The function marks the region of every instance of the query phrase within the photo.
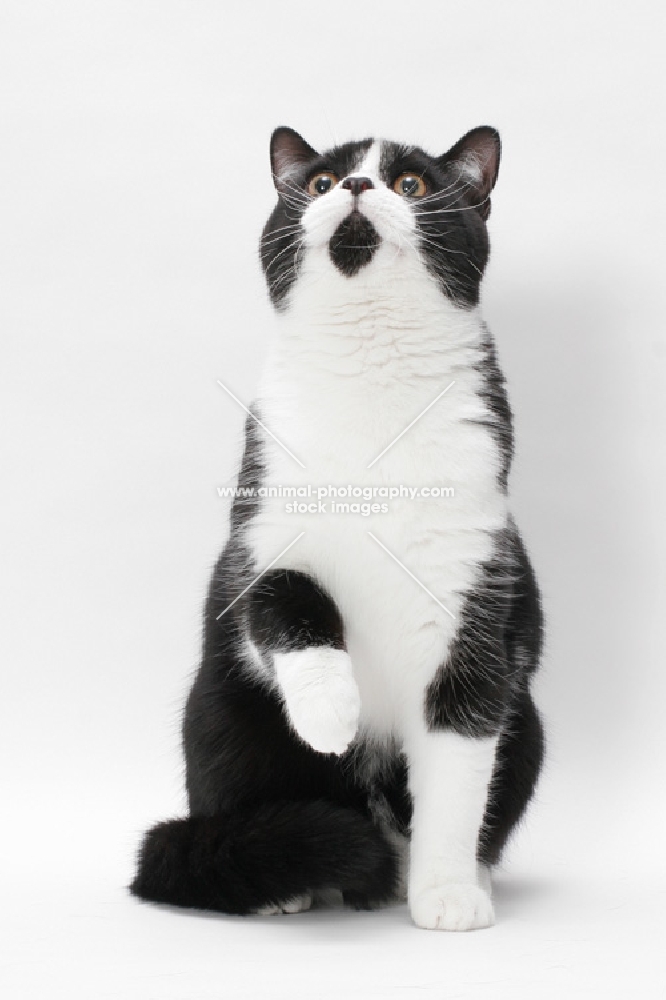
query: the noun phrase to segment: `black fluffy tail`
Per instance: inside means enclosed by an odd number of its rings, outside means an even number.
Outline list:
[[[130,888],[135,895],[154,902],[246,915],[268,905],[275,905],[297,896],[333,888],[341,890],[347,901],[360,905],[370,905],[390,899],[396,887],[398,863],[396,853],[372,822],[358,812],[323,801],[268,803],[249,813],[180,819],[161,823],[147,833],[140,849],[136,876]]]

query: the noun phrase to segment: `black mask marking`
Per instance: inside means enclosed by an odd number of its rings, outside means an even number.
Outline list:
[[[340,224],[329,241],[329,253],[332,261],[339,271],[348,277],[354,276],[364,266],[370,262],[380,242],[380,237],[372,223],[362,214],[357,210],[353,210]]]

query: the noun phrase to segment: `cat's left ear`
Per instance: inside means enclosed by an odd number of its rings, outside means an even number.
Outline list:
[[[319,154],[294,130],[285,126],[276,128],[271,137],[270,148],[271,167],[273,179],[278,192],[285,190],[289,183],[290,179],[298,168],[309,161],[317,158]]]
[[[495,184],[498,174],[501,150],[500,136],[496,129],[488,126],[481,126],[468,132],[446,153],[437,159],[441,168],[459,167],[460,182],[468,185],[469,198],[483,219],[487,219],[490,213],[490,194]]]

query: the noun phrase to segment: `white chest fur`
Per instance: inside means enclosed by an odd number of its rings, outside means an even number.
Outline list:
[[[351,297],[349,280],[332,274],[323,287],[309,283],[285,315],[258,393],[257,404],[264,424],[306,466],[302,469],[273,439],[264,436],[265,487],[445,487],[454,494],[439,498],[387,499],[378,494],[371,502],[388,504],[388,511],[368,515],[332,512],[330,497],[323,500],[325,512],[294,512],[287,497],[264,498],[246,537],[260,570],[303,531],[301,539],[275,564],[309,573],[323,585],[340,609],[362,704],[361,726],[370,733],[400,735],[423,697],[423,689],[444,660],[466,592],[475,585],[479,564],[491,554],[492,532],[506,524],[506,498],[497,485],[498,459],[496,444],[488,427],[478,421],[488,417],[481,395],[482,375],[478,368],[482,330],[479,313],[453,307],[422,273],[412,273],[404,261],[390,292],[373,287],[373,266],[366,280],[355,280]],[[369,469],[368,465],[416,418],[416,423]],[[346,303],[339,308],[338,282],[345,282]],[[428,405],[453,381],[448,392],[423,414]],[[406,569],[437,599],[425,592]]]

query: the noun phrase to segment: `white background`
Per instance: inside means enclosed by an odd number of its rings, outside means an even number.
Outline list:
[[[658,2],[294,3],[153,2],[37,3],[0,3],[0,264],[3,436],[2,877],[0,971],[6,997],[207,1000],[214,997],[333,998],[653,998],[666,994],[664,832],[664,398],[664,26]],[[199,916],[140,905],[125,893],[139,833],[154,820],[184,811],[178,716],[198,655],[200,610],[209,571],[226,533],[226,508],[215,489],[233,478],[244,413],[215,385],[218,377],[249,402],[270,334],[270,315],[256,253],[257,236],[274,199],[268,164],[268,138],[276,124],[291,124],[316,147],[373,134],[417,142],[439,154],[469,128],[486,122],[502,130],[504,155],[490,223],[493,251],[483,302],[507,375],[518,428],[513,503],[542,582],[550,639],[537,694],[550,732],[548,763],[527,823],[514,841],[498,881],[496,928],[460,936],[416,931],[402,906],[375,914],[323,913],[255,920]]]

